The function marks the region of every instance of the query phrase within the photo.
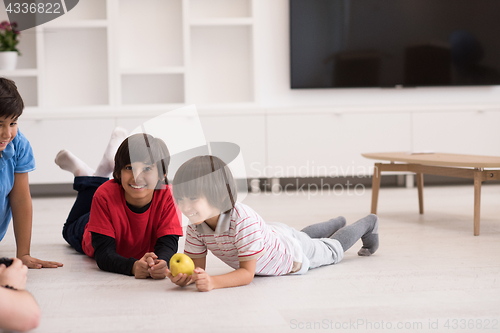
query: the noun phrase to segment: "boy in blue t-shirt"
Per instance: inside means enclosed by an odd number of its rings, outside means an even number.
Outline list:
[[[35,163],[32,149],[29,142],[22,133],[18,130],[17,121],[24,109],[23,101],[14,82],[4,78],[0,78],[0,242],[3,238],[12,217],[14,230],[17,247],[17,257],[29,268],[40,268],[44,267],[51,268],[61,267],[62,263],[41,260],[31,257],[30,252],[32,225],[32,204],[29,187],[28,172],[35,170]]]

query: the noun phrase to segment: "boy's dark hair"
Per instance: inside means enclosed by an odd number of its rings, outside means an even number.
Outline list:
[[[226,213],[233,208],[237,198],[237,187],[229,167],[220,158],[210,155],[198,156],[193,158],[182,164],[176,173],[173,180],[173,193],[176,200],[187,198],[204,196],[210,205],[217,208]]]
[[[18,91],[16,85],[13,81],[6,78],[0,77],[0,118],[12,118],[17,119],[22,113],[24,108],[24,104],[23,100]]]
[[[170,156],[169,151],[164,141],[149,134],[139,133],[126,138],[119,147],[115,155],[115,164],[113,172],[113,177],[116,182],[121,185],[121,170],[127,166],[134,162],[142,162],[148,164],[156,164],[160,181],[167,185],[168,183],[166,176],[168,172],[168,168],[170,161]]]

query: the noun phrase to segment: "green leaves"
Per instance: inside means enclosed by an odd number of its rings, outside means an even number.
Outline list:
[[[4,21],[0,23],[0,52],[10,51],[14,51],[21,55],[21,54],[17,48],[19,42],[18,38],[20,37],[20,32],[16,30],[17,25],[14,21],[11,25],[8,21]]]

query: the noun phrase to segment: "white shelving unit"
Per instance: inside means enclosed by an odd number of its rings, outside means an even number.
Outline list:
[[[160,1],[152,0],[141,1],[140,6],[135,0],[119,0],[115,4],[118,14],[119,85],[117,105],[169,104],[185,102],[185,66],[186,62],[183,50],[183,2],[179,0]]]
[[[100,156],[99,150],[108,137],[113,127],[119,125],[132,129],[154,116],[188,104],[195,104],[199,107],[226,107],[254,104],[254,40],[253,0],[80,0],[77,6],[59,18],[37,27],[22,32],[20,46],[21,56],[15,71],[0,71],[0,75],[13,79],[17,84],[26,106],[20,125],[21,130],[29,139],[34,149],[38,169],[30,175],[31,184],[69,183],[72,179],[54,166],[53,159],[59,149],[70,149],[90,165],[97,164]],[[224,125],[237,129],[247,119],[243,116],[227,119]],[[2,3],[0,4],[0,20],[8,19]],[[216,138],[224,141],[224,136]],[[263,145],[257,148],[264,151]],[[241,136],[236,130],[234,135]]]
[[[79,112],[82,107],[115,117],[130,106],[154,115],[180,105],[191,104],[203,105],[212,104],[255,103],[253,68],[253,0],[130,0],[82,0],[76,7],[62,16],[41,26],[23,31],[20,47],[22,53],[17,70],[0,72],[1,75],[15,80],[25,100],[27,118],[38,119],[60,113],[61,119],[72,118],[71,112]],[[1,8],[0,19],[7,19],[5,8]],[[219,79],[213,82],[214,75]]]
[[[194,19],[190,21],[190,26],[252,26],[253,22],[252,18],[225,18],[221,19],[213,18],[202,18],[198,19]]]
[[[34,77],[38,76],[38,70],[36,69],[17,69],[15,70],[0,70],[0,74],[1,76],[10,77]]]
[[[10,78],[16,81],[18,88],[23,96],[24,102],[27,107],[35,107],[39,105],[39,97],[38,86],[39,82],[38,77],[39,77],[38,54],[37,46],[38,36],[36,28],[22,32],[22,42],[17,46],[23,56],[19,57],[18,56],[17,69],[8,71],[0,70],[0,76]],[[8,20],[7,16],[2,3],[0,6],[2,9],[0,12],[0,21]]]
[[[253,6],[252,1],[242,0],[214,0],[213,2],[200,0],[191,0],[188,7],[189,25],[189,42],[190,64],[188,73],[189,101],[198,104],[215,104],[227,102],[236,103],[254,102],[253,53]],[[214,89],[206,89],[207,85]]]
[[[84,28],[82,29],[89,28],[108,28],[108,21],[104,19],[93,19],[83,20],[79,20],[69,21],[68,20],[64,21],[59,21],[57,20],[49,22],[43,25],[43,29],[63,29]]]

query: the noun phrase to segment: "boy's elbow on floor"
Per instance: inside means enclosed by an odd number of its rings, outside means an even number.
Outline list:
[[[41,312],[38,308],[37,313],[33,315],[28,322],[28,331],[36,328],[39,326],[41,318]]]
[[[105,264],[102,263],[104,262],[95,257],[96,263],[99,269],[103,271],[110,271],[110,270],[106,268]]]
[[[244,282],[244,285],[246,285],[250,284],[253,280],[255,275],[250,273],[246,278]]]
[[[28,326],[29,326],[28,330],[30,330],[38,327],[40,323],[41,319],[41,311],[38,305],[36,304],[35,303],[32,314],[29,319],[28,322]]]
[[[96,260],[96,263],[99,269],[105,271],[105,268],[104,270],[100,262],[101,261]]]
[[[27,332],[36,328],[39,326],[41,318],[41,312],[38,306],[34,306],[34,308],[30,310],[29,314],[23,321],[19,326],[18,329],[21,332]]]

